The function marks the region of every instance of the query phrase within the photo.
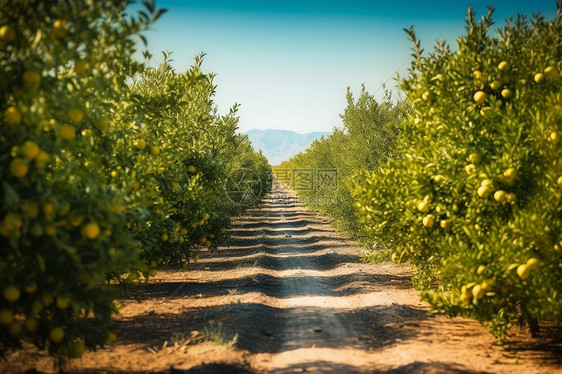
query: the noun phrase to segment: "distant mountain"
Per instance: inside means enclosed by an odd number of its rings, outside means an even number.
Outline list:
[[[303,151],[311,145],[313,141],[329,134],[329,132],[314,132],[302,134],[286,130],[263,130],[253,129],[245,132],[256,151],[261,149],[271,165],[278,165],[282,162],[288,160],[293,156]]]

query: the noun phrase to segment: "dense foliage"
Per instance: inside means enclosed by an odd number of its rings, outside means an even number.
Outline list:
[[[354,178],[359,171],[365,169],[373,169],[392,155],[400,123],[404,121],[410,107],[404,102],[393,103],[390,93],[386,94],[383,102],[379,103],[363,86],[358,98],[354,98],[349,88],[347,92],[347,106],[341,117],[343,126],[334,129],[333,133],[326,137],[316,141],[304,152],[281,164],[276,169],[290,172],[277,174],[288,183],[288,176],[305,202],[314,209],[330,214],[336,227],[352,232],[360,230],[354,213],[352,193]],[[303,168],[305,179],[307,170],[312,169],[313,175],[312,188],[301,189],[296,185],[300,176],[292,174]],[[337,171],[337,181],[333,183],[324,183],[320,179],[323,171],[330,177],[332,169]]]
[[[184,73],[178,73],[168,64],[167,55],[159,68],[148,68],[133,58],[139,34],[164,13],[151,2],[145,2],[145,9],[134,16],[124,14],[127,1],[2,1],[0,9],[0,181],[0,351],[20,346],[22,341],[29,341],[62,358],[80,356],[86,348],[94,348],[115,339],[110,318],[117,312],[114,301],[122,285],[148,279],[160,264],[183,266],[198,259],[197,249],[216,246],[224,236],[230,217],[247,207],[229,196],[229,176],[241,169],[254,171],[250,176],[260,182],[245,185],[257,202],[270,186],[271,173],[265,157],[254,152],[246,136],[235,134],[238,120],[235,107],[226,116],[218,115],[212,100],[215,90],[213,76],[201,73],[201,56],[197,57],[193,66]]]
[[[562,288],[562,159],[560,151],[562,125],[562,14],[558,3],[558,14],[552,22],[537,15],[530,20],[523,16],[508,20],[506,25],[497,30],[498,37],[491,37],[492,10],[478,22],[474,20],[474,13],[469,9],[465,36],[459,37],[456,51],[440,41],[432,53],[424,55],[412,29],[407,31],[415,46],[409,77],[400,83],[412,107],[412,113],[399,129],[392,157],[386,160],[373,152],[368,163],[359,158],[365,169],[356,174],[353,198],[359,224],[370,248],[379,248],[378,258],[391,254],[394,261],[409,261],[417,270],[415,284],[436,311],[447,314],[471,316],[487,324],[498,338],[505,339],[509,328],[515,320],[527,321],[533,333],[541,320],[561,321],[562,301],[559,293]],[[328,145],[325,140],[291,161],[313,159],[298,165],[314,167],[319,156],[316,150]],[[356,143],[350,142],[345,146],[352,150]],[[365,127],[374,122],[365,119]],[[370,131],[381,131],[373,125]]]

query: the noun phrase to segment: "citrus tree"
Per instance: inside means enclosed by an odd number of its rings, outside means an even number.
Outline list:
[[[552,22],[537,15],[530,20],[523,16],[508,20],[505,26],[497,30],[497,37],[491,37],[492,10],[478,22],[474,20],[474,13],[469,9],[465,36],[460,37],[455,52],[441,41],[429,55],[424,55],[412,29],[407,31],[414,44],[414,60],[409,77],[401,83],[413,106],[412,116],[401,129],[395,158],[378,170],[364,172],[355,189],[357,213],[372,242],[386,241],[395,261],[409,260],[418,270],[416,282],[435,309],[442,313],[470,316],[488,324],[497,337],[504,339],[513,320],[526,320],[534,333],[540,320],[561,320],[562,303],[559,293],[562,286],[561,244],[562,232],[562,169],[560,153],[560,136],[562,132],[562,83],[559,72],[562,67],[562,14],[558,3],[558,14]]]
[[[121,82],[141,68],[132,58],[138,34],[161,15],[150,2],[146,10],[133,18],[123,15],[126,1],[107,2],[81,1],[62,2],[22,1],[15,2],[2,1],[0,5],[0,79],[3,83],[0,89],[0,174],[1,184],[0,227],[0,282],[3,296],[0,301],[0,333],[3,349],[18,346],[23,339],[62,356],[80,356],[86,347],[94,347],[115,338],[110,329],[116,291],[104,283],[110,273],[116,273],[135,265],[139,260],[135,244],[128,233],[126,216],[121,211],[126,196],[104,184],[98,169],[100,158],[113,154],[112,144],[103,143],[100,133],[107,128]]]
[[[271,172],[265,156],[255,153],[246,137],[236,133],[238,120],[236,106],[225,116],[217,115],[212,101],[216,86],[212,83],[214,74],[205,74],[200,70],[204,54],[196,57],[193,66],[184,73],[178,73],[170,66],[167,54],[158,68],[149,68],[135,78],[124,94],[133,104],[130,108],[122,106],[116,114],[118,118],[116,125],[119,130],[107,134],[110,143],[117,144],[114,157],[107,159],[104,174],[107,182],[113,189],[124,191],[130,198],[127,208],[136,211],[129,221],[130,232],[140,245],[141,256],[150,267],[142,266],[137,269],[131,269],[130,277],[136,279],[140,274],[154,273],[153,265],[164,263],[185,265],[198,257],[197,247],[215,247],[224,238],[225,230],[231,216],[250,206],[237,204],[229,198],[226,186],[230,175],[238,169],[248,167],[255,172],[263,188],[256,192],[256,202],[269,190],[268,182],[271,178]],[[247,159],[249,163],[239,162],[240,159]]]
[[[115,339],[111,318],[117,311],[114,301],[121,291],[117,285],[144,280],[155,274],[158,264],[183,265],[197,260],[197,249],[216,246],[224,236],[229,217],[246,208],[227,200],[224,186],[230,172],[246,165],[253,166],[266,187],[256,192],[259,199],[266,192],[271,173],[265,157],[254,152],[247,138],[236,133],[238,120],[235,107],[225,116],[218,115],[212,101],[215,90],[211,76],[200,71],[202,56],[197,57],[194,65],[184,73],[176,73],[165,60],[158,69],[148,67],[132,58],[141,33],[162,15],[153,2],[145,1],[143,10],[132,16],[125,12],[128,1],[101,2],[91,1],[26,1],[0,3],[0,134],[0,352],[21,346],[22,341],[30,342],[61,358],[78,357],[88,348],[93,349]]]
[[[306,150],[280,165],[280,169],[290,170],[299,169],[310,169],[320,173],[326,170],[336,170],[337,182],[324,185],[321,181],[317,181],[313,189],[300,189],[296,186],[297,191],[306,203],[312,208],[331,215],[335,225],[339,228],[357,235],[360,230],[354,212],[352,192],[355,176],[360,170],[373,168],[384,162],[392,155],[399,124],[403,121],[409,110],[409,105],[403,101],[393,102],[391,95],[388,91],[380,104],[362,85],[359,96],[355,99],[349,87],[346,94],[347,106],[341,116],[342,126],[336,129],[328,136],[316,141]],[[294,178],[285,182],[294,182]],[[281,177],[288,175],[279,173]]]

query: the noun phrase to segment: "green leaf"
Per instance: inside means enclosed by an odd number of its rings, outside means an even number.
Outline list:
[[[36,256],[39,267],[39,269],[42,271],[40,272],[45,272],[46,268],[46,266],[44,258],[38,253],[37,252]]]
[[[3,183],[4,195],[4,199],[7,207],[11,207],[15,206],[19,204],[19,197],[17,193],[8,183],[4,182]]]

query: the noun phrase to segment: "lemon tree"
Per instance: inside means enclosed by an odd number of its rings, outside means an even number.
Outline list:
[[[115,189],[129,191],[130,200],[128,208],[141,209],[142,214],[134,216],[129,222],[131,232],[141,246],[141,256],[146,264],[186,264],[196,259],[198,247],[215,247],[224,237],[224,228],[228,226],[229,218],[249,206],[238,207],[225,196],[224,184],[232,170],[250,165],[251,169],[257,171],[266,188],[259,192],[260,198],[268,191],[267,186],[271,178],[271,172],[265,156],[256,153],[245,136],[236,133],[238,120],[236,106],[226,115],[222,116],[215,113],[213,102],[215,87],[212,74],[204,74],[201,69],[204,54],[197,56],[192,66],[184,73],[177,73],[168,62],[168,55],[164,53],[164,59],[158,68],[150,68],[135,78],[131,86],[123,89],[134,104],[133,109],[123,108],[117,113],[120,133],[107,133],[108,141],[117,144],[114,157],[106,161],[105,181]],[[144,273],[145,277],[150,270],[142,265],[137,269],[129,270]]]
[[[24,340],[31,342],[63,360],[116,340],[111,318],[117,311],[114,300],[128,283],[144,281],[155,275],[158,264],[181,265],[197,260],[196,250],[215,247],[224,238],[230,217],[245,208],[230,204],[224,196],[223,182],[232,170],[241,167],[253,167],[267,185],[272,173],[264,156],[254,152],[247,138],[236,133],[238,118],[235,106],[227,115],[219,116],[212,103],[215,88],[211,76],[201,73],[201,55],[186,73],[176,73],[165,60],[156,70],[132,58],[143,32],[163,14],[152,1],[145,1],[143,10],[135,14],[127,14],[127,1],[107,2],[86,1],[48,2],[28,0],[16,2],[0,1],[0,115],[0,326],[1,350],[19,347]]]
[[[0,6],[0,79],[3,83],[0,89],[0,175],[1,183],[0,226],[0,283],[3,293],[0,303],[2,349],[18,346],[23,338],[60,356],[70,356],[83,346],[94,347],[106,342],[114,308],[115,289],[107,284],[108,274],[118,273],[139,261],[134,242],[128,234],[127,217],[112,209],[112,204],[121,204],[125,197],[120,191],[108,188],[98,170],[99,159],[114,151],[99,138],[99,126],[114,106],[111,99],[119,95],[113,85],[114,77],[133,75],[140,67],[131,59],[139,33],[162,14],[148,2],[146,13],[126,18],[123,13],[126,2],[77,2],[1,1]]]
[[[468,13],[466,34],[458,39],[455,52],[441,41],[428,56],[423,53],[412,29],[407,31],[414,44],[414,60],[409,77],[401,83],[414,107],[411,117],[402,127],[395,157],[379,170],[364,172],[355,189],[357,212],[372,242],[386,242],[395,261],[409,260],[417,269],[416,284],[425,291],[424,296],[438,312],[470,316],[488,324],[497,337],[504,340],[511,324],[518,319],[526,320],[534,333],[538,328],[540,320],[560,320],[562,307],[560,295],[562,272],[560,260],[562,175],[559,134],[562,130],[561,49],[562,16],[559,3],[558,12],[553,22],[536,15],[530,22],[523,16],[508,21],[507,25],[497,30],[497,37],[491,36],[492,10],[478,23],[471,9]]]
[[[318,172],[332,169],[337,171],[337,181],[325,185],[316,180],[314,187],[302,189],[294,186],[310,207],[330,215],[337,227],[350,232],[356,233],[361,229],[354,214],[352,191],[356,174],[361,170],[375,168],[391,156],[399,125],[404,119],[409,109],[409,104],[404,101],[393,102],[392,97],[388,91],[380,104],[362,85],[359,97],[354,97],[349,87],[346,94],[347,106],[341,115],[342,123],[341,127],[334,129],[333,133],[315,142],[306,150],[280,165],[279,169],[291,170],[298,169],[314,170]],[[284,181],[297,184],[294,179],[289,178]],[[279,173],[280,178],[287,177],[287,173]]]

